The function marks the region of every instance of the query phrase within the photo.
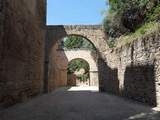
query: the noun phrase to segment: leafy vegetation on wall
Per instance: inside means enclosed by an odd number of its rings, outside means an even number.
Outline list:
[[[160,21],[160,0],[110,0],[106,2],[109,4],[109,10],[106,14],[106,16],[104,20],[104,24],[105,32],[108,34],[109,38],[108,43],[110,47],[114,47],[115,40],[121,36],[128,35],[128,34],[136,32],[139,29],[148,23],[152,22],[154,23]]]

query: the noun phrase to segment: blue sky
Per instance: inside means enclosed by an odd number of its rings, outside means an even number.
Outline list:
[[[102,22],[103,18],[102,11],[103,11],[107,8],[106,5],[106,0],[48,0],[47,5],[47,24],[50,25],[68,25],[73,24],[71,25],[80,24],[99,24]]]

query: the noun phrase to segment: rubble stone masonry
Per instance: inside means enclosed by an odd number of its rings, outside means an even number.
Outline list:
[[[160,34],[159,30],[151,34],[149,34],[139,39],[138,39],[131,43],[118,48],[107,50],[103,53],[104,55],[105,60],[108,67],[107,67],[106,71],[109,71],[109,73],[105,78],[103,81],[103,86],[106,92],[107,91],[113,93],[115,90],[117,94],[136,100],[137,101],[138,101],[146,103],[150,105],[156,106],[156,105],[160,106]]]

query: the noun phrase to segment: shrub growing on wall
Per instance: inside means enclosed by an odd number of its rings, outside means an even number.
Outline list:
[[[105,31],[111,39],[109,42],[110,44],[110,41],[113,42],[113,39],[120,37],[120,36],[128,34],[134,32],[142,26],[147,22],[156,21],[160,19],[160,11],[159,13],[160,7],[160,1],[158,0],[111,0],[107,1],[109,5],[109,10],[106,14],[106,16],[104,20],[104,25]],[[113,46],[112,44],[111,47]]]

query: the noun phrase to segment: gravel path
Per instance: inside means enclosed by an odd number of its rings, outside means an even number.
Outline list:
[[[70,89],[66,88],[61,88],[57,90],[52,93],[37,97],[26,103],[20,104],[19,104],[8,109],[4,110],[0,112],[0,120],[160,120],[160,114],[158,111],[154,111],[150,108],[128,100],[114,96],[103,93],[98,93],[96,88],[92,87],[74,87]]]

